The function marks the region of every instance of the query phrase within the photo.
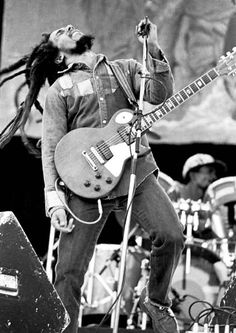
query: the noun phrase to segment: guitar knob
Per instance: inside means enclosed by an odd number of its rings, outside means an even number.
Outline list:
[[[85,188],[86,187],[89,187],[91,184],[92,183],[88,180],[87,179],[84,183]]]
[[[107,177],[106,179],[106,183],[109,184],[113,183],[112,182],[112,178],[111,177]]]
[[[100,172],[98,172],[95,174],[95,178],[100,179],[102,176]]]
[[[95,185],[94,188],[95,191],[100,191],[101,187],[100,185]]]

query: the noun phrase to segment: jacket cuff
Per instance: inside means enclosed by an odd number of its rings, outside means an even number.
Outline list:
[[[155,73],[159,73],[163,72],[170,71],[170,67],[167,59],[164,54],[162,50],[159,50],[161,55],[161,59],[160,60],[155,58],[153,55],[149,54],[149,62],[152,68],[152,69]]]
[[[62,191],[52,191],[46,192],[45,190],[45,212],[47,217],[49,217],[49,210],[53,207],[58,206],[65,207],[64,203],[66,202],[66,196],[64,192]]]

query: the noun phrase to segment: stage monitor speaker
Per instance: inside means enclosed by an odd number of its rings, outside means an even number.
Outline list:
[[[31,244],[14,214],[8,211],[6,212],[0,212],[0,333],[58,333],[63,332],[69,323],[69,316],[64,306],[55,289],[49,280],[46,273]]]

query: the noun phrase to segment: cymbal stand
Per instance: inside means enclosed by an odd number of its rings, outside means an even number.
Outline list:
[[[186,202],[185,212],[186,226],[186,239],[185,243],[186,249],[186,253],[184,269],[183,275],[184,273],[182,284],[182,288],[185,289],[186,289],[186,276],[189,272],[190,267],[191,255],[191,250],[190,246],[192,243],[192,219],[191,210],[190,201],[189,198]],[[183,211],[182,214],[183,216]]]
[[[143,99],[145,88],[145,82],[147,70],[146,66],[147,58],[147,46],[148,24],[148,19],[146,16],[145,23],[143,34],[143,71],[140,84],[140,89],[139,106],[137,110],[136,134],[136,138],[134,144],[134,152],[131,158],[131,173],[130,177],[129,190],[127,202],[127,211],[123,237],[121,257],[118,284],[117,291],[118,299],[116,305],[114,309],[114,314],[113,333],[118,333],[119,320],[121,300],[121,295],[122,291],[125,272],[125,266],[126,258],[128,243],[128,236],[130,227],[132,208],[132,203],[136,188],[136,177],[137,159],[140,151],[141,133],[142,135],[141,127],[142,117],[143,103]]]
[[[197,202],[188,199],[187,201],[189,205],[189,209],[187,217],[186,232],[186,243],[185,241],[186,247],[186,254],[184,272],[183,285],[183,289],[187,288],[186,287],[186,275],[190,273],[191,265],[191,244],[193,244],[193,237],[192,232],[197,230],[199,225],[199,216],[200,204]]]

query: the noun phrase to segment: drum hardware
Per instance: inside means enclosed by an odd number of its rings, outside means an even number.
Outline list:
[[[208,216],[211,211],[211,208],[209,202],[204,203],[200,200],[196,201],[189,199],[186,200],[181,198],[177,203],[173,203],[176,210],[180,218],[180,221],[186,230],[186,240],[185,244],[186,254],[185,269],[184,273],[183,286],[186,280],[186,275],[190,273],[191,265],[191,246],[194,241],[193,235],[193,231],[197,231],[199,229],[200,219],[199,214],[204,211]],[[205,223],[205,227],[209,225],[209,218],[207,218]]]
[[[233,270],[234,265],[236,258],[236,241],[232,239],[226,238],[222,238],[224,239],[215,239],[207,240],[202,243],[202,247],[207,248],[217,254],[220,258],[231,271]]]
[[[82,315],[95,315],[102,314],[106,316],[111,312],[111,325],[113,325],[113,317],[114,311],[111,311],[111,307],[117,296],[117,286],[119,266],[120,256],[120,245],[116,244],[98,244],[95,249],[94,255],[89,265],[88,271],[86,272],[84,284],[83,283],[81,294],[82,294],[81,311]],[[130,315],[133,304],[133,299],[135,292],[135,286],[137,286],[141,272],[141,261],[149,256],[149,252],[137,246],[129,246],[128,251],[126,265],[126,271],[124,284],[122,292],[121,303],[121,314],[126,316]]]
[[[186,200],[182,198],[177,201],[179,202],[173,202],[173,205],[178,214],[180,218],[180,222],[182,223],[185,228],[187,224],[188,215],[193,217],[193,231],[197,231],[199,227],[199,214],[203,212],[207,215],[205,226],[206,228],[210,223],[210,221],[209,216],[212,211],[211,206],[209,201],[205,203],[200,200],[196,201],[189,199]]]
[[[197,231],[199,226],[199,216],[198,214],[200,210],[200,202],[195,202],[191,200],[187,200],[188,205],[189,203],[189,208],[187,212],[186,236],[186,251],[185,272],[184,278],[183,282],[185,286],[186,280],[186,274],[190,274],[191,262],[191,249],[190,244],[194,243],[193,242],[193,237],[192,230]]]
[[[116,288],[118,275],[120,256],[120,245],[106,244],[97,245],[92,258],[89,265],[89,268],[85,276],[85,281],[82,287],[81,293],[83,301],[80,303],[84,306],[81,309],[84,314],[91,312],[91,313],[96,312],[99,307],[106,308],[105,313],[108,307],[112,304],[116,297]],[[96,267],[97,263],[97,252],[101,250],[108,251],[106,250],[112,251],[108,258],[106,259],[104,264],[99,268],[98,272]],[[98,287],[104,295],[98,299],[94,299],[94,292]],[[105,275],[104,274],[106,270],[109,270],[109,274],[112,272],[111,275]]]
[[[185,200],[181,198],[178,202],[173,202],[174,207],[177,212],[178,213],[180,218],[180,221],[185,229],[187,222],[187,212],[189,212],[190,207],[188,201]]]

